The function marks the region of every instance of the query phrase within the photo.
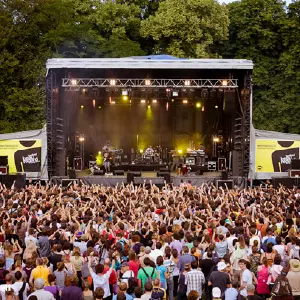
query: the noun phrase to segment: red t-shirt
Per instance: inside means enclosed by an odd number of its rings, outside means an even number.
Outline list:
[[[117,274],[115,270],[113,270],[109,278],[109,284],[113,284],[117,283]],[[105,265],[103,272],[103,274],[107,273],[110,268],[106,266]]]
[[[137,278],[139,268],[140,264],[138,260],[135,261],[131,260],[129,262],[129,270],[132,270],[134,274],[134,277]]]

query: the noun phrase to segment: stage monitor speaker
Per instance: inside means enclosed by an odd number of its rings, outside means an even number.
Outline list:
[[[94,170],[94,171],[93,175],[97,175],[95,176],[100,175],[104,175],[104,171],[102,170]]]
[[[124,170],[114,170],[114,175],[119,176],[124,176],[124,172],[125,174]]]
[[[134,174],[132,172],[128,172],[127,175],[127,184],[135,183],[134,182]]]
[[[226,185],[228,189],[233,189],[234,183],[233,185],[233,180],[217,180],[216,182],[216,186],[218,190],[221,186],[224,189],[226,189]]]
[[[26,174],[24,173],[18,173],[20,174],[6,175],[0,175],[0,179],[3,185],[4,184],[5,184],[7,188],[11,188],[11,187],[15,181],[15,188],[21,189],[25,187],[26,185]]]
[[[7,166],[8,164],[8,156],[0,156],[0,166]]]
[[[221,175],[222,180],[228,180],[228,171],[223,171],[222,170]]]
[[[134,177],[141,177],[142,176],[140,171],[134,171],[132,172]]]
[[[171,179],[170,172],[157,172],[157,177],[164,177],[164,181],[166,181],[166,183],[171,183]]]
[[[75,169],[69,169],[68,172],[69,179],[76,179],[76,174]]]
[[[200,169],[196,172],[196,175],[203,175],[204,174],[204,170]]]
[[[62,187],[66,187],[70,185],[74,184],[75,181],[77,185],[79,184],[79,180],[77,179],[72,179],[68,178],[70,179],[62,179]]]
[[[299,170],[300,168],[300,159],[292,159],[291,162],[291,169],[294,170]]]

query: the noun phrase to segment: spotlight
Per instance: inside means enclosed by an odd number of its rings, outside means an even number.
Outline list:
[[[115,86],[116,84],[116,80],[112,79],[111,81],[110,79],[110,85]]]
[[[218,109],[218,105],[215,105],[215,108]]]
[[[204,105],[202,108],[202,112],[206,111],[205,110]]]
[[[151,80],[147,79],[146,81],[145,79],[145,84],[146,86],[150,86],[151,84]]]
[[[157,103],[157,100],[155,99],[151,101],[153,102],[151,103]]]
[[[141,102],[142,104],[146,103],[146,100],[142,99]]]
[[[128,96],[123,96],[123,100],[126,101],[128,100]]]
[[[191,84],[190,80],[185,80],[184,83],[185,86],[190,86],[190,82]]]
[[[138,151],[142,154],[143,153],[143,149],[141,149]]]
[[[186,99],[182,101],[183,104],[187,104],[188,102],[188,100]]]
[[[72,79],[71,81],[71,85],[74,85],[72,86],[77,85],[77,80],[76,79]]]
[[[179,93],[178,91],[173,91],[172,94],[172,96],[177,97],[178,97]]]
[[[84,107],[84,105],[79,106],[83,109]]]
[[[100,151],[98,151],[98,154],[101,155],[103,153]]]
[[[217,142],[215,143],[219,142],[219,138],[218,137],[214,137],[213,140],[213,142]]]
[[[111,101],[111,104],[116,104],[116,102],[115,101]]]
[[[174,99],[172,99],[171,102],[174,102]]]
[[[152,106],[148,105],[148,109],[152,108],[150,107]]]
[[[199,108],[201,107],[201,103],[196,103],[196,107]]]
[[[94,108],[95,108],[96,102],[96,100],[94,98],[92,102]]]
[[[122,96],[128,96],[128,90],[122,90]]]
[[[101,106],[98,106],[98,109],[101,109]]]
[[[79,141],[82,142],[84,142],[85,138],[83,137],[79,137]]]
[[[227,86],[228,84],[228,80],[222,80],[222,86]]]
[[[182,149],[178,149],[177,153],[178,152],[180,154],[184,153],[183,152],[183,150]]]

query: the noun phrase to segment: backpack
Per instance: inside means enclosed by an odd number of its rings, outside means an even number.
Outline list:
[[[19,290],[18,294],[19,300],[23,300],[23,294],[26,287],[26,282],[23,282],[22,288]]]
[[[155,270],[155,269],[154,267],[151,275],[150,277],[142,266],[141,268],[145,274],[147,278],[145,283],[151,283],[152,285],[152,278],[154,274]]]
[[[151,296],[149,300],[162,300],[163,298],[165,293],[162,289],[158,288],[154,288],[152,291]]]

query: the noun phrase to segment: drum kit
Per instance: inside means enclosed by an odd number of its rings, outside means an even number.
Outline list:
[[[161,153],[162,151],[160,146],[158,146],[153,149],[150,145],[140,157],[138,157],[134,160],[134,164],[157,164],[161,163]]]

